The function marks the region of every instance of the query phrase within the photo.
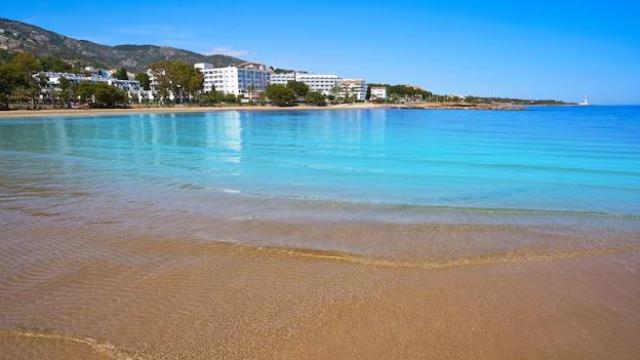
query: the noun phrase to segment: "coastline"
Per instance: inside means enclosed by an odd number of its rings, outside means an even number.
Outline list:
[[[306,111],[329,110],[384,109],[412,109],[435,110],[523,110],[525,106],[502,104],[472,104],[450,103],[432,103],[398,104],[355,103],[357,104],[343,104],[323,106],[303,105],[292,107],[284,107],[252,105],[238,106],[210,106],[206,107],[188,106],[160,107],[139,107],[104,109],[55,109],[33,110],[12,110],[0,112],[0,119],[25,118],[37,118],[55,116],[67,116],[71,117],[86,116],[99,116],[125,114],[166,113],[191,113],[233,111]]]
[[[285,112],[229,112],[214,116],[157,116],[49,118],[0,122],[0,197],[0,223],[6,224],[0,254],[0,359],[272,359],[428,358],[443,359],[572,359],[595,358],[637,359],[640,349],[636,334],[640,333],[640,211],[637,191],[627,191],[637,174],[628,150],[636,147],[636,137],[602,117],[566,114],[564,126],[535,128],[550,115],[546,112],[343,111],[307,113]],[[567,152],[572,156],[550,168],[539,164]],[[473,166],[449,165],[451,154]],[[454,174],[471,174],[456,186]],[[540,178],[555,179],[549,186],[540,187]],[[569,133],[583,142],[561,141]],[[577,157],[590,166],[574,168]],[[534,159],[511,156],[544,153]],[[429,201],[430,192],[447,201]],[[429,165],[438,171],[419,172]],[[522,173],[541,175],[524,179]],[[386,194],[376,184],[395,192]]]
[[[639,330],[636,312],[639,297],[635,284],[640,258],[636,251],[564,259],[431,269],[422,269],[347,262],[328,256],[305,256],[284,251],[268,251],[235,245],[141,235],[127,232],[99,231],[51,226],[54,241],[88,249],[84,257],[74,253],[46,255],[44,250],[37,252],[47,260],[24,268],[27,276],[14,272],[0,278],[6,285],[0,303],[4,319],[0,331],[0,349],[10,358],[35,358],[44,353],[62,358],[113,359],[123,358],[146,359],[271,358],[275,352],[285,358],[420,358],[475,359],[480,354],[484,359],[525,358],[582,358],[586,357],[634,359],[640,349],[633,335]],[[25,225],[19,231],[43,250],[52,245],[34,225]],[[46,280],[47,274],[56,273],[56,260],[48,257],[59,256],[67,265],[64,275]],[[5,261],[20,248],[12,245]],[[616,336],[601,336],[602,329]],[[47,280],[48,286],[38,284]]]

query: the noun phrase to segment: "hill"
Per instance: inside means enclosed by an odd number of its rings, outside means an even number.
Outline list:
[[[138,71],[146,69],[150,63],[162,60],[182,60],[188,63],[207,62],[219,67],[245,62],[244,60],[224,55],[205,55],[190,51],[171,47],[151,45],[122,45],[112,46],[104,45],[85,40],[75,39],[29,24],[0,17],[0,49],[11,51],[24,51],[32,53],[38,56],[52,55],[73,63],[77,62],[88,65],[112,68],[123,66],[132,71]]]

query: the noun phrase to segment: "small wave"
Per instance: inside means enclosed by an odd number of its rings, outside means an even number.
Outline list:
[[[333,209],[339,208],[348,209],[353,208],[359,211],[363,209],[374,209],[393,212],[409,211],[413,213],[449,213],[453,212],[483,215],[550,216],[564,216],[587,217],[620,219],[638,221],[640,220],[640,214],[590,210],[564,209],[560,208],[555,209],[516,207],[496,207],[432,204],[404,203],[388,201],[363,201],[355,199],[341,199],[319,196],[292,194],[278,194],[226,189],[216,189],[216,191],[231,194],[240,194],[244,197],[259,199],[272,199],[297,202],[307,205],[311,208],[320,208],[325,207]]]
[[[97,340],[87,337],[76,337],[50,332],[41,332],[23,329],[15,329],[11,330],[0,330],[0,338],[5,337],[13,337],[34,339],[38,339],[69,343],[88,347],[95,352],[108,358],[116,360],[143,360],[147,358],[139,354],[135,354],[130,351],[118,348],[111,344],[98,342]]]
[[[228,242],[232,246],[241,247],[247,250],[273,255],[310,258],[321,260],[338,261],[361,265],[397,268],[409,268],[427,270],[434,270],[463,267],[534,262],[567,260],[582,257],[608,255],[627,252],[640,251],[640,245],[629,245],[617,247],[588,249],[579,249],[567,251],[558,251],[538,252],[530,250],[520,250],[506,253],[454,258],[404,260],[370,256],[348,252],[294,247],[260,246],[255,247]]]
[[[223,191],[221,192],[233,194],[237,194],[241,193],[241,191],[236,189],[232,189],[224,188],[220,190]]]

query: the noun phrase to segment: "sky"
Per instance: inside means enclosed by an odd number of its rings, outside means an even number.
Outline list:
[[[437,93],[581,101],[585,94],[595,104],[640,104],[640,1],[547,0],[527,1],[474,0],[440,1],[378,0],[362,1],[235,1],[217,0],[184,2],[155,0],[93,2],[83,1],[31,1],[6,1],[0,9],[0,16],[37,25],[64,35],[110,45],[125,44],[151,44],[171,46],[208,54],[222,53],[277,67],[366,79],[370,83],[402,83],[418,85]]]

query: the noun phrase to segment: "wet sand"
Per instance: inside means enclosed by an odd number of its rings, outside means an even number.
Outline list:
[[[169,175],[143,171],[146,163],[131,168],[95,166],[119,158],[125,164],[138,154],[121,150],[122,143],[91,143],[120,151],[87,153],[88,143],[77,128],[62,132],[15,133],[0,162],[0,328],[0,359],[351,359],[355,358],[428,359],[640,359],[640,216],[602,211],[500,208],[470,208],[348,201],[245,193],[223,186],[204,186],[190,180],[206,174],[212,168]],[[151,163],[156,171],[164,165],[160,152]],[[65,133],[59,147],[49,136]],[[176,161],[178,170],[195,165],[191,162]],[[183,154],[193,156],[195,148],[185,146]],[[219,167],[206,156],[201,161]],[[56,151],[39,147],[54,144]],[[147,144],[135,141],[136,148]]]
[[[366,109],[428,109],[451,110],[522,110],[523,106],[504,104],[477,104],[455,103],[431,103],[397,104],[356,103],[352,104],[341,104],[324,106],[300,105],[293,107],[285,107],[250,105],[236,106],[210,106],[206,107],[188,106],[160,107],[140,107],[105,109],[56,109],[0,111],[0,119],[23,118],[36,118],[56,116],[75,117],[98,116],[123,114],[152,113],[192,113],[226,111],[280,111],[341,110]]]
[[[636,342],[640,329],[640,252],[634,248],[562,258],[523,258],[504,263],[471,262],[429,269],[396,265],[394,261],[379,263],[353,262],[321,252],[283,251],[267,247],[176,238],[146,237],[124,231],[95,232],[91,227],[59,227],[45,222],[19,223],[14,226],[1,246],[0,307],[0,359],[30,359],[45,354],[50,358],[125,359],[293,358],[302,359],[340,358],[529,359],[636,359],[640,353],[640,343]]]
[[[157,107],[138,107],[106,109],[51,109],[35,110],[22,110],[0,111],[0,119],[21,118],[33,118],[56,116],[75,117],[98,116],[123,114],[148,113],[191,113],[225,111],[274,111],[297,110],[305,111],[308,110],[335,110],[358,109],[387,108],[389,106],[382,104],[359,103],[357,104],[346,104],[323,106],[300,105],[293,107],[260,106],[256,105],[230,106],[211,106],[207,107],[189,106]]]

